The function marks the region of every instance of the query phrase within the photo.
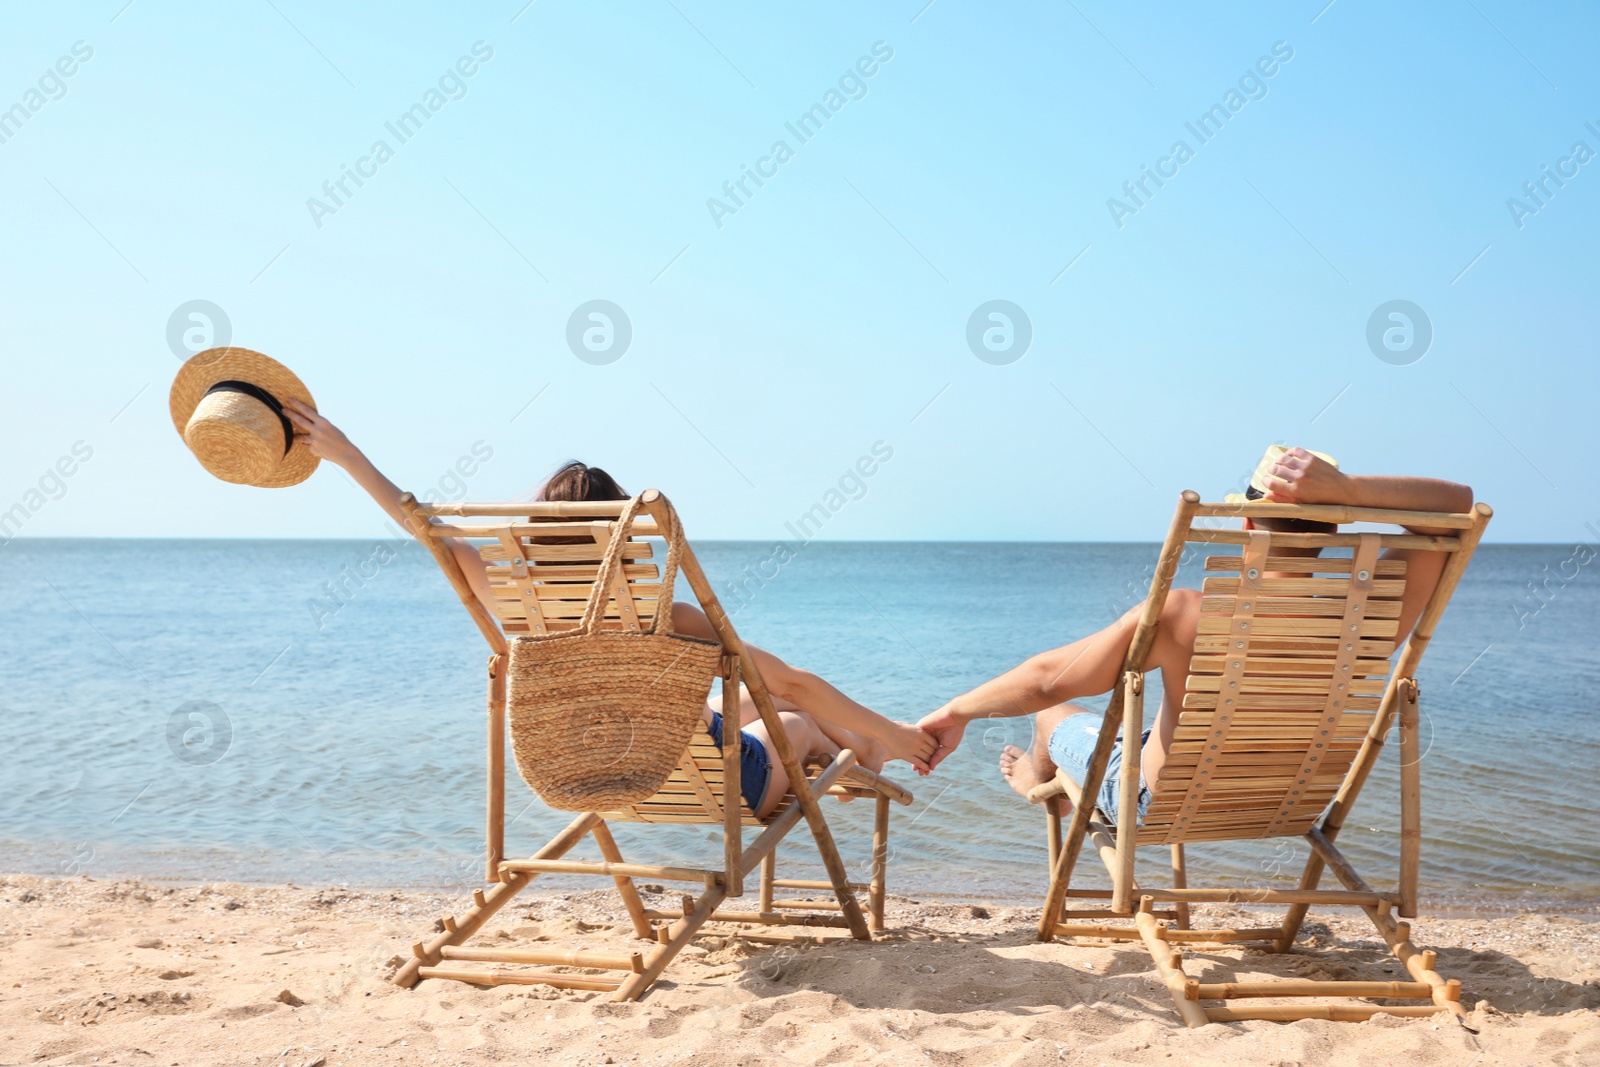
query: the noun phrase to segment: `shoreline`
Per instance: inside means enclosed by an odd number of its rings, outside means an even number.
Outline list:
[[[1417,944],[1438,951],[1440,972],[1462,980],[1467,1027],[1445,1018],[1229,1023],[1185,1031],[1143,947],[1111,943],[1039,943],[1033,935],[1038,907],[889,898],[887,933],[873,942],[758,944],[720,926],[686,949],[650,994],[637,1003],[611,1004],[601,994],[528,986],[475,987],[436,979],[405,991],[386,981],[440,915],[459,912],[468,893],[128,880],[0,876],[0,944],[8,963],[0,991],[0,1063],[108,1064],[461,1065],[504,1060],[572,1064],[930,1063],[953,1064],[1100,1062],[1335,1065],[1379,1061],[1569,1063],[1600,1061],[1600,921],[1543,915],[1417,920]],[[1211,982],[1299,976],[1394,980],[1397,965],[1360,914],[1315,912],[1293,953],[1278,955],[1236,949],[1188,953],[1193,971]],[[631,940],[615,890],[529,891],[489,921],[473,943],[615,950]],[[1233,905],[1203,905],[1206,922],[1249,917],[1250,911]]]
[[[341,881],[263,881],[235,878],[211,879],[182,878],[143,874],[78,875],[77,879],[107,884],[130,881],[153,886],[177,888],[224,885],[261,889],[305,889],[312,887],[336,888],[344,892],[374,894],[397,893],[462,897],[486,883],[475,882],[455,884],[411,882],[376,883]],[[1446,889],[1430,893],[1425,885],[1421,897],[1421,912],[1436,919],[1497,919],[1539,914],[1600,923],[1600,887],[1596,891],[1596,900],[1577,905],[1549,898],[1497,906],[1494,902],[1462,903]],[[1045,888],[1042,879],[1036,893],[999,891],[983,894],[924,892],[912,889],[896,893],[899,898],[932,905],[992,904],[1003,907],[1024,908],[1041,901]],[[546,876],[542,881],[551,888],[539,891],[546,894],[582,892],[589,883],[583,879],[563,881],[560,876]],[[66,881],[62,876],[25,869],[0,874],[0,886],[6,878],[35,878]],[[1441,897],[1444,903],[1429,903]]]

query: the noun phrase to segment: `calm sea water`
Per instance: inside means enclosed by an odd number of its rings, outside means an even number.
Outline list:
[[[0,815],[4,869],[40,874],[425,887],[477,884],[481,871],[484,780],[483,641],[422,549],[346,541],[15,541],[0,548],[0,705],[7,728]],[[1572,550],[1555,545],[1481,548],[1438,633],[1421,674],[1425,728],[1423,885],[1434,907],[1600,911],[1600,823],[1593,796],[1600,763],[1600,580],[1585,568],[1565,586],[1553,579]],[[885,715],[909,720],[1030,655],[1104,625],[1142,596],[1155,545],[812,543],[765,585],[752,584],[735,620],[744,636],[820,673]],[[917,792],[914,806],[896,809],[891,888],[908,894],[1035,899],[1046,884],[1043,816],[1009,791],[994,768],[1000,746],[1030,742],[1028,719],[977,729],[932,778],[900,774]],[[1399,839],[1393,744],[1340,841],[1372,881],[1391,883]],[[1293,879],[1305,846],[1283,841],[1190,848],[1191,877]],[[705,829],[620,827],[623,852],[652,862],[691,863],[719,855]],[[570,818],[541,805],[512,772],[508,786],[509,852],[529,853]],[[719,589],[770,555],[766,543],[703,543],[697,550]],[[849,861],[864,861],[870,833],[868,804],[834,806],[833,824]],[[803,862],[802,831],[781,855]],[[343,583],[348,602],[329,600],[325,583]],[[1199,570],[1186,568],[1179,584],[1198,585]],[[1088,855],[1079,870],[1103,875]]]

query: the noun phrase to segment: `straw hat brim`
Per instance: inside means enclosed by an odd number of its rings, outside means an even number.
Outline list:
[[[291,370],[264,354],[240,347],[219,347],[200,352],[185,362],[174,380],[169,397],[170,414],[180,437],[194,450],[186,435],[189,422],[207,391],[219,382],[233,380],[249,383],[269,393],[281,403],[290,398],[298,399],[314,410],[316,406],[308,388]],[[296,434],[288,451],[269,473],[236,483],[274,489],[294,485],[309,478],[321,461],[308,447],[302,435]],[[211,469],[203,457],[196,453],[202,464]]]
[[[1268,491],[1265,483],[1267,471],[1288,449],[1281,445],[1270,445],[1266,451],[1251,476],[1251,486],[1265,495]],[[1251,499],[1246,493],[1227,493],[1222,501],[1228,504],[1273,503],[1264,499]],[[1337,469],[1339,465],[1337,460],[1329,454],[1313,450],[1309,450],[1312,455],[1325,461]]]

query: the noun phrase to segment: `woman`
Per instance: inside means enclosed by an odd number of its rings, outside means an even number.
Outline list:
[[[786,732],[802,762],[812,757],[852,749],[861,765],[876,772],[889,759],[904,759],[925,773],[936,746],[933,737],[911,724],[893,721],[857,703],[817,675],[793,667],[772,654],[746,643],[746,649],[754,656]],[[400,507],[401,492],[331,421],[295,399],[284,402],[284,410],[316,455],[343,468],[404,529],[410,520]],[[773,811],[789,790],[789,776],[778,757],[769,732],[746,688],[741,687],[739,719],[742,729],[742,793],[751,810],[760,817]],[[556,472],[535,497],[541,501],[622,500],[628,496],[605,471],[572,461]],[[443,544],[452,552],[478,599],[497,618],[485,566],[476,548],[465,539],[449,538]],[[699,608],[677,601],[672,608],[671,629],[683,635],[716,641],[715,631]],[[721,744],[722,710],[720,696],[707,705],[705,722],[712,738]]]

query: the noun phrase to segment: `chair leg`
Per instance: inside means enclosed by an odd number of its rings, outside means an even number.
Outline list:
[[[1187,887],[1184,848],[1183,843],[1174,843],[1171,847],[1171,860],[1174,889],[1182,889]],[[1188,903],[1180,901],[1174,905],[1177,916],[1175,927],[1181,930],[1190,930],[1190,907]]]
[[[1422,758],[1417,685],[1413,680],[1402,680],[1399,717],[1401,808],[1400,864],[1397,890],[1399,897],[1398,912],[1404,918],[1416,918],[1419,862],[1421,845],[1420,780],[1420,762]]]
[[[1430,990],[1430,998],[1437,1009],[1447,1011],[1458,1017],[1465,1017],[1466,1013],[1460,1004],[1461,983],[1454,979],[1446,980],[1434,970],[1437,955],[1431,951],[1419,950],[1410,939],[1410,923],[1394,920],[1387,905],[1363,908],[1384,939],[1394,957],[1402,963],[1417,981],[1426,983]]]
[[[1141,749],[1133,739],[1141,736],[1143,729],[1143,673],[1130,671],[1124,675],[1125,696],[1123,703],[1121,777],[1116,842],[1116,867],[1113,873],[1112,911],[1127,914],[1133,907],[1138,814],[1137,805],[1141,775]]]
[[[681,949],[691,942],[698,931],[711,916],[726,895],[726,885],[718,884],[706,890],[695,902],[695,907],[662,931],[667,939],[659,944],[645,957],[644,971],[630,975],[612,996],[613,1001],[635,1001],[646,992]]]
[[[1055,869],[1062,842],[1062,827],[1060,807],[1061,797],[1052,797],[1044,802],[1047,821],[1047,844],[1049,865],[1051,870]]]
[[[1391,905],[1385,902],[1375,906],[1363,905],[1362,909],[1377,928],[1391,952],[1418,982],[1426,983],[1430,997],[1437,1009],[1449,1011],[1458,1017],[1464,1017],[1465,1012],[1460,1005],[1460,981],[1443,979],[1435,970],[1436,955],[1431,951],[1418,950],[1410,939],[1410,923],[1396,922],[1391,913]],[[1371,888],[1324,833],[1314,830],[1306,835],[1313,848],[1311,860],[1317,863],[1316,871],[1319,875],[1323,865],[1330,867],[1339,881],[1352,891],[1366,891]]]
[[[631,877],[616,876],[614,880],[636,933],[641,938],[654,940],[654,928],[645,916],[645,908]],[[604,859],[611,863],[623,863],[623,858],[604,820],[593,826],[592,833]]]
[[[845,867],[817,798],[803,773],[796,779],[791,771],[792,786],[803,815],[808,823],[841,910],[853,937],[859,940],[872,940],[872,934],[848,879]],[[854,753],[845,748],[835,762],[847,762],[847,767],[854,764]]]
[[[1309,904],[1291,904],[1288,908],[1282,923],[1280,935],[1273,947],[1273,951],[1281,953],[1290,951],[1296,939],[1309,910]],[[1298,886],[1302,890],[1314,890],[1318,888],[1325,864],[1323,859],[1314,849],[1308,859]]]
[[[1326,1019],[1336,1021],[1362,1021],[1380,1013],[1421,1019],[1446,1011],[1459,1019],[1466,1015],[1460,1004],[1460,982],[1441,978],[1434,970],[1435,954],[1417,949],[1410,941],[1409,923],[1395,921],[1390,914],[1391,906],[1386,902],[1378,906],[1362,906],[1398,960],[1404,963],[1414,981],[1313,981],[1279,980],[1260,982],[1210,984],[1186,982],[1186,992],[1189,1000],[1224,1000],[1224,1005],[1203,1008],[1206,1017],[1213,1022],[1272,1020]],[[1233,1006],[1239,998],[1305,998],[1323,996],[1345,998],[1343,1002],[1330,1002]],[[1425,1005],[1401,1005],[1352,1002],[1348,998],[1426,999],[1432,1002]]]
[[[1174,1001],[1178,1014],[1187,1027],[1194,1028],[1207,1025],[1210,1021],[1198,1001],[1188,999],[1188,981],[1182,969],[1182,954],[1171,948],[1165,937],[1167,930],[1146,910],[1142,910],[1134,916],[1138,931]],[[1149,908],[1149,898],[1144,898],[1143,907]]]
[[[759,912],[764,913],[770,913],[773,909],[775,871],[776,863],[776,847],[762,858],[759,897]]]
[[[870,928],[874,934],[884,930],[884,915],[886,892],[886,875],[888,860],[888,845],[890,798],[880,792],[876,798],[869,904]]]
[[[1052,875],[1038,929],[1038,940],[1051,941],[1058,916],[1063,907],[1073,871],[1088,832],[1093,809],[1093,800],[1098,794],[1104,775],[1110,752],[1123,718],[1123,703],[1126,697],[1126,680],[1129,675],[1124,674],[1117,684],[1102,721],[1100,732],[1080,789],[1080,802],[1076,804]],[[1140,631],[1136,632],[1136,637],[1145,630],[1145,621],[1141,618]],[[1145,604],[1147,613],[1154,598]],[[1165,589],[1160,593],[1164,600]]]
[[[420,977],[420,968],[439,962],[445,945],[458,945],[470,938],[491,916],[531,882],[534,875],[527,873],[515,873],[496,883],[487,893],[475,889],[473,895],[474,905],[458,920],[447,915],[444,920],[445,930],[426,943],[415,946],[413,957],[404,964],[392,979],[393,984],[408,988],[416,984]],[[603,821],[596,813],[585,813],[577,818],[535,855],[536,859],[557,859],[575,847],[589,831]]]
[[[1065,914],[1068,908],[1071,873],[1075,867],[1076,854],[1087,841],[1087,837],[1079,837],[1075,845],[1071,834],[1067,834],[1064,839],[1053,840],[1055,855],[1051,870],[1051,881],[1046,897],[1046,912],[1041,918],[1038,940],[1049,941],[1055,937],[1055,927],[1065,920]],[[1055,825],[1052,831],[1059,830],[1062,820],[1059,811],[1060,798],[1056,798],[1047,803],[1047,818],[1052,819]],[[1063,870],[1068,872],[1064,880],[1060,877]],[[1072,852],[1071,857],[1063,853],[1068,850]],[[1079,813],[1075,807],[1074,816]]]

